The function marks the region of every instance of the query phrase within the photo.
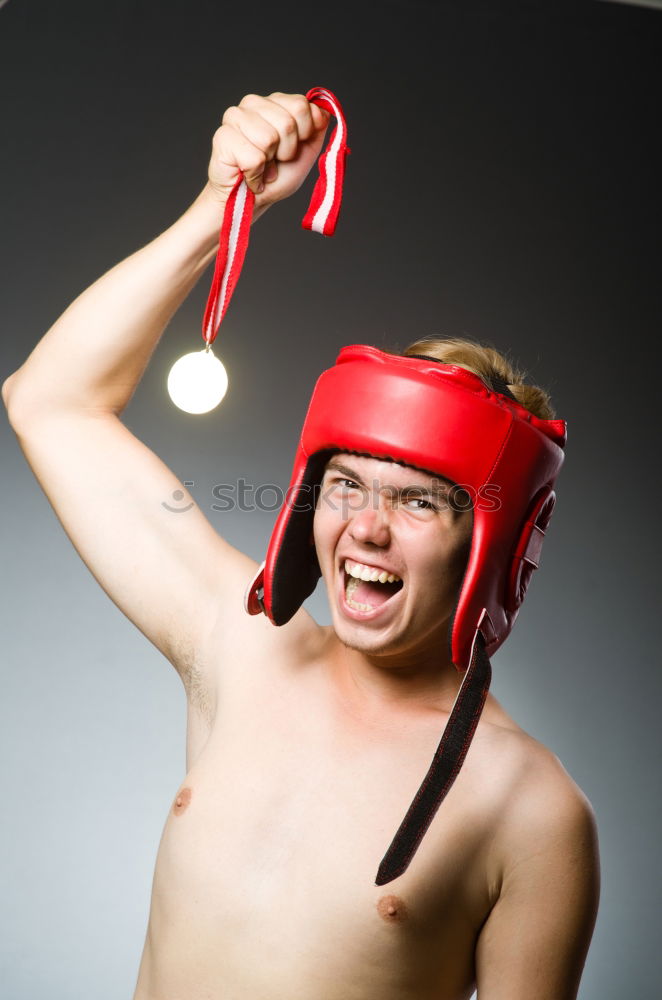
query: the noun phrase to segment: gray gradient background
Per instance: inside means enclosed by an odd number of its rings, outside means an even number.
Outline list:
[[[659,690],[656,627],[658,456],[659,369],[653,359],[660,331],[660,157],[653,147],[659,120],[662,13],[613,3],[435,2],[336,3],[328,30],[311,3],[235,5],[204,0],[184,3],[12,0],[0,11],[0,73],[2,77],[2,273],[0,377],[13,371],[72,299],[113,264],[157,235],[191,202],[204,182],[211,136],[225,108],[247,92],[303,91],[316,84],[330,86],[345,105],[352,149],[338,234],[327,240],[299,228],[313,182],[254,226],[244,274],[217,343],[232,380],[223,406],[206,416],[190,417],[172,407],[165,390],[166,373],[178,355],[201,346],[200,323],[211,275],[207,274],[169,326],[125,415],[126,422],[190,487],[217,530],[260,561],[276,514],[212,511],[212,486],[238,479],[287,486],[298,431],[314,379],[345,343],[366,342],[388,348],[426,334],[466,334],[510,351],[553,395],[559,414],[570,422],[567,458],[543,562],[511,639],[494,659],[494,693],[524,728],[554,751],[590,799],[598,817],[603,870],[602,905],[580,992],[582,1000],[650,999],[659,987]],[[10,1000],[114,999],[131,996],[145,933],[153,866],[162,825],[184,769],[185,703],[180,681],[168,663],[113,605],[79,559],[36,482],[6,421],[0,421],[2,472],[2,894],[0,979]],[[320,589],[307,604],[321,622],[330,620]]]

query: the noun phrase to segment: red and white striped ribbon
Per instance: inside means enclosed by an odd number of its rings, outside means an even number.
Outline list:
[[[240,174],[225,206],[213,279],[203,319],[202,336],[208,346],[213,342],[225,314],[241,271],[247,248],[255,197]],[[336,119],[337,123],[324,152],[318,160],[319,174],[308,210],[301,223],[304,228],[329,236],[334,233],[341,205],[346,154],[350,152],[346,142],[347,130],[342,109],[336,97],[328,89],[315,87],[306,94],[308,100],[330,112]]]
[[[302,227],[325,235],[332,235],[335,229],[341,205],[346,154],[351,151],[347,145],[347,132],[345,119],[337,98],[328,90],[318,87],[309,91],[306,96],[308,100],[329,112],[336,118],[337,124],[331,136],[325,151],[318,160],[319,176],[314,189],[308,211],[302,222]]]

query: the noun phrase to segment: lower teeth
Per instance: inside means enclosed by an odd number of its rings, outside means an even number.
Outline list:
[[[348,605],[355,609],[364,611],[368,611],[373,610],[374,606],[353,601],[350,597],[347,600]]]
[[[355,609],[365,611],[369,611],[373,610],[374,606],[367,604],[354,601],[351,596],[358,586],[361,581],[351,576],[346,588],[346,600],[348,605]]]

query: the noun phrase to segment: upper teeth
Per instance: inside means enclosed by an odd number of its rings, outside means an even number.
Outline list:
[[[350,576],[365,581],[385,583],[386,582],[400,582],[400,577],[394,574],[389,574],[385,571],[359,563],[352,563],[348,560],[345,560],[344,569]]]

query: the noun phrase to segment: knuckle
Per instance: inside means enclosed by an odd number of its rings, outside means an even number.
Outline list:
[[[215,149],[222,143],[227,127],[228,126],[222,125],[216,129],[212,138],[212,147]]]
[[[239,107],[250,107],[261,101],[261,99],[258,95],[250,93],[244,96],[240,102]]]
[[[265,138],[267,147],[271,149],[275,148],[278,144],[280,140],[280,136],[277,129],[273,126],[269,126],[267,130],[265,130]]]
[[[308,110],[310,105],[307,99],[304,95],[299,94],[293,96],[293,105],[296,110],[301,113],[306,113]]]
[[[237,113],[239,112],[239,108],[236,106],[229,106],[225,111],[223,115],[222,122],[224,123],[229,120],[236,117]]]
[[[253,146],[249,151],[248,149],[242,159],[243,168],[250,171],[259,172],[264,166],[266,162],[266,156],[264,152]]]

